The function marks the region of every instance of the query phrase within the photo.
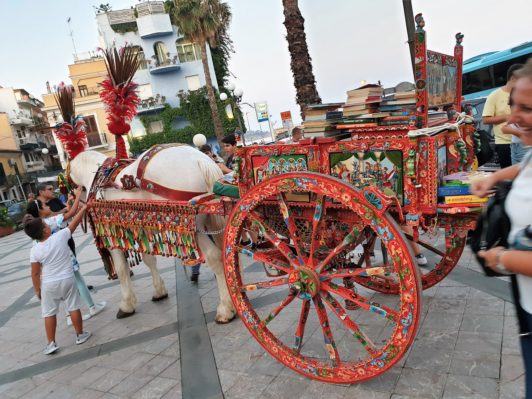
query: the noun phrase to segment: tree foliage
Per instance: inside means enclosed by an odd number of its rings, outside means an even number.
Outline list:
[[[311,58],[309,54],[304,27],[304,20],[298,6],[298,0],[283,0],[283,6],[285,19],[284,24],[288,33],[286,37],[291,59],[291,68],[294,79],[294,84],[296,91],[296,101],[300,107],[302,114],[307,105],[312,104],[321,103],[321,99],[316,88],[316,84],[314,74],[312,68]]]
[[[207,44],[212,48],[218,47],[224,37],[228,37],[228,32],[231,19],[231,14],[230,7],[224,2],[220,0],[174,0],[174,5],[171,9],[172,12],[171,17],[172,21],[187,40],[198,44],[202,46],[201,58],[205,76],[208,98],[215,130],[217,136],[220,141],[223,137],[224,133],[211,78],[207,57]]]
[[[182,143],[192,143],[192,139],[195,134],[201,133],[208,137],[215,137],[215,131],[205,86],[195,91],[178,93],[181,106],[178,108],[173,108],[166,104],[163,111],[157,114],[148,116],[140,116],[140,119],[146,129],[148,129],[151,123],[157,121],[161,121],[163,125],[163,131],[159,133],[149,133],[143,137],[135,138],[129,138],[130,151],[134,154],[137,155],[154,145],[158,144],[179,142]],[[236,119],[228,119],[225,112],[225,104],[217,99],[217,104],[224,132],[232,132],[237,128],[238,124]],[[190,126],[180,129],[173,128],[177,118],[182,118],[189,122]]]

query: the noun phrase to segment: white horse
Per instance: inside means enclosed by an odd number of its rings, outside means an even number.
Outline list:
[[[183,145],[164,149],[157,153],[147,165],[144,174],[144,178],[169,188],[184,191],[202,193],[212,192],[212,187],[215,181],[222,177],[219,167],[206,155],[191,147]],[[215,273],[220,299],[217,309],[216,322],[221,323],[227,323],[235,317],[235,310],[229,295],[225,279],[222,260],[222,247],[223,235],[219,234],[213,236],[214,242],[205,234],[197,234],[197,241],[207,263]],[[128,266],[123,251],[114,248],[110,252],[120,282],[122,297],[116,318],[128,317],[134,313],[137,300],[132,288]],[[98,168],[105,160],[107,156],[95,151],[86,151],[79,154],[70,164],[70,176],[74,183],[90,190],[93,181]],[[164,198],[139,189],[125,191],[118,189],[109,188],[101,191],[98,198],[108,200],[120,200],[124,199],[141,200],[164,200]],[[155,293],[151,299],[155,301],[163,299],[168,296],[164,283],[156,266],[156,260],[155,256],[143,254],[142,259],[151,271]],[[198,215],[197,225],[206,227],[207,231],[214,231],[223,229],[225,222],[225,218],[213,215]],[[140,160],[145,153],[134,162],[126,167],[120,172],[115,180],[116,185],[121,186],[120,178],[125,175],[131,175],[135,176]]]

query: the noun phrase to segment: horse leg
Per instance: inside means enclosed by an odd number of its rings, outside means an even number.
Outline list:
[[[218,305],[215,320],[218,323],[223,324],[229,322],[235,318],[236,312],[230,297],[226,283],[222,259],[222,252],[210,239],[207,235],[199,234],[197,236],[198,243],[205,257],[207,263],[216,276],[216,280],[219,293],[220,301]]]
[[[142,254],[143,262],[147,265],[150,270],[152,277],[153,284],[155,293],[152,297],[152,301],[159,301],[168,298],[168,293],[165,287],[164,281],[163,281],[157,268],[157,261],[155,256],[146,254]]]
[[[118,249],[114,249],[109,251],[113,260],[116,273],[120,282],[121,294],[122,297],[116,317],[120,319],[123,318],[128,317],[134,314],[137,301],[136,295],[134,294],[130,277],[129,268],[124,253]]]

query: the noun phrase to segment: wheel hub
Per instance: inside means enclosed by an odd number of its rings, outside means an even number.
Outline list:
[[[292,272],[289,276],[288,281],[290,287],[298,291],[297,296],[301,299],[305,300],[309,300],[316,296],[319,291],[320,287],[320,283],[319,278],[317,274],[313,269],[306,267],[300,267]]]

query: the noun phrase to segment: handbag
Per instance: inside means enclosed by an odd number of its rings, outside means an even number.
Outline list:
[[[497,246],[508,248],[508,238],[511,228],[511,224],[504,207],[507,196],[512,186],[512,181],[502,181],[497,184],[495,188],[495,193],[488,202],[487,206],[483,208],[482,214],[478,217],[476,228],[471,232],[469,244],[472,250],[475,254],[477,260],[487,276],[504,276],[494,271],[485,265],[485,260],[477,255],[480,250],[487,250]]]

